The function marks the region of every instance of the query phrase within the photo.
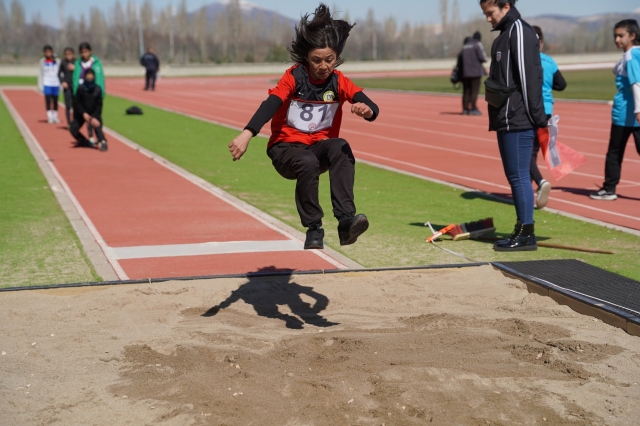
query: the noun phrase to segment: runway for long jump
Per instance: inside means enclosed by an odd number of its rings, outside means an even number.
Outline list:
[[[63,127],[47,124],[41,106],[42,96],[31,89],[3,89],[5,100],[22,128],[55,173],[61,187],[52,189],[67,193],[119,280],[245,273],[258,271],[262,268],[273,270],[323,270],[345,268],[343,264],[320,251],[304,251],[302,241],[264,217],[200,185],[186,174],[180,174],[159,161],[155,161],[119,137],[107,131],[109,151],[105,153],[90,148],[74,148],[72,136]]]
[[[440,95],[367,90],[370,96],[380,106],[381,114],[377,122],[369,123],[347,113],[344,117],[341,135],[350,142],[358,159],[432,179],[436,179],[506,197],[510,196],[510,190],[502,169],[495,134],[488,132],[488,119],[486,115],[486,103],[480,98],[479,103],[484,115],[480,117],[461,116],[460,97]],[[541,154],[539,160],[543,174],[554,186],[548,207],[570,214],[640,231],[640,217],[637,213],[640,205],[640,159],[631,142],[627,150],[616,202],[592,201],[587,195],[603,183],[604,165],[611,123],[610,106],[596,103],[557,102],[555,112],[561,116],[559,140],[587,156],[587,163],[559,182],[554,182],[543,164]],[[109,79],[109,94],[238,128],[244,127],[261,101],[267,97],[267,90],[275,85],[276,76],[175,78],[161,80],[155,92],[142,91],[142,79]],[[269,132],[269,123],[262,131]]]

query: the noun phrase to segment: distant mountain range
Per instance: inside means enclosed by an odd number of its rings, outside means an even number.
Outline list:
[[[261,17],[265,20],[265,25],[278,24],[280,25],[285,24],[294,26],[298,21],[285,16],[279,13],[248,1],[241,0],[240,3],[242,14],[245,19],[256,19]],[[206,15],[209,22],[215,21],[216,17],[227,10],[230,0],[221,0],[221,1],[203,6],[205,10]],[[199,10],[189,14],[190,18],[200,11]]]
[[[623,19],[632,18],[640,20],[640,7],[628,14],[601,14],[583,17],[576,17],[550,14],[527,18],[528,22],[533,25],[537,25],[544,29],[545,35],[551,38],[569,33],[584,25],[590,31],[596,31],[601,29],[603,25],[612,25],[616,22]],[[267,28],[273,24],[281,25],[286,24],[292,27],[297,23],[297,20],[283,15],[279,13],[256,4],[245,0],[241,0],[240,3],[243,16],[248,19],[255,19],[261,16],[264,20],[264,24]],[[208,21],[213,22],[218,15],[225,12],[231,0],[222,0],[204,6]],[[190,13],[190,17],[194,16],[197,12]],[[438,23],[433,27],[441,27]]]
[[[610,26],[613,34],[613,25],[617,22],[624,19],[635,19],[640,20],[640,7],[632,12],[627,14],[611,13],[613,14],[603,14],[581,17],[575,17],[559,15],[542,15],[526,19],[532,25],[537,25],[542,28],[546,36],[554,37],[569,33],[581,27],[591,31],[596,31],[601,30],[604,25]]]

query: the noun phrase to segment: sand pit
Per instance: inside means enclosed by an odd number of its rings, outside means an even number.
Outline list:
[[[640,418],[640,339],[528,291],[523,284],[505,277],[488,266],[461,269],[216,280],[0,294],[0,424],[15,425],[363,425],[418,425],[423,424],[500,425],[523,424],[576,425],[587,424],[632,425]]]

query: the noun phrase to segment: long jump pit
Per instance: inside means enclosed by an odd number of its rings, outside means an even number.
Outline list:
[[[526,285],[486,265],[475,267],[311,274],[297,274],[23,291],[0,293],[0,425],[418,425],[427,424],[482,425],[633,425],[640,419],[640,339],[528,290]]]

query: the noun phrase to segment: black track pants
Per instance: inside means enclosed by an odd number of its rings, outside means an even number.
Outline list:
[[[147,70],[145,76],[145,88],[148,89],[150,88],[153,89],[155,88],[156,79],[157,75],[157,71],[155,70]]]
[[[67,123],[70,127],[72,120],[71,114],[73,102],[72,90],[73,89],[69,88],[68,89],[64,89],[64,92],[65,112]]]
[[[45,95],[45,100],[46,110],[49,111],[54,110],[52,111],[57,111],[58,109],[58,98],[57,96],[49,95]]]
[[[463,110],[470,111],[477,110],[477,100],[480,88],[481,78],[480,77],[476,78],[462,78],[463,88]]]
[[[318,199],[319,175],[329,170],[331,197],[334,216],[338,219],[347,216],[353,216],[356,211],[353,192],[355,173],[355,159],[347,141],[340,138],[333,138],[320,141],[312,145],[307,145],[300,143],[278,143],[267,150],[267,154],[271,159],[273,165],[280,175],[288,179],[297,181],[295,193],[297,209],[303,226],[309,227],[320,222],[324,215]]]
[[[603,186],[604,189],[614,193],[621,177],[621,167],[623,160],[627,143],[630,136],[633,135],[637,151],[640,155],[640,127],[625,127],[612,125],[609,145],[606,157],[605,168],[605,180]]]
[[[89,141],[80,131],[85,122],[84,118],[78,114],[74,114],[74,121],[70,125],[70,131],[74,138],[75,138],[79,145],[83,146],[87,146]],[[101,126],[95,128],[91,127],[95,133],[97,137],[97,142],[102,141],[106,139],[102,130],[102,125],[103,123],[101,115],[96,118],[101,122]]]

